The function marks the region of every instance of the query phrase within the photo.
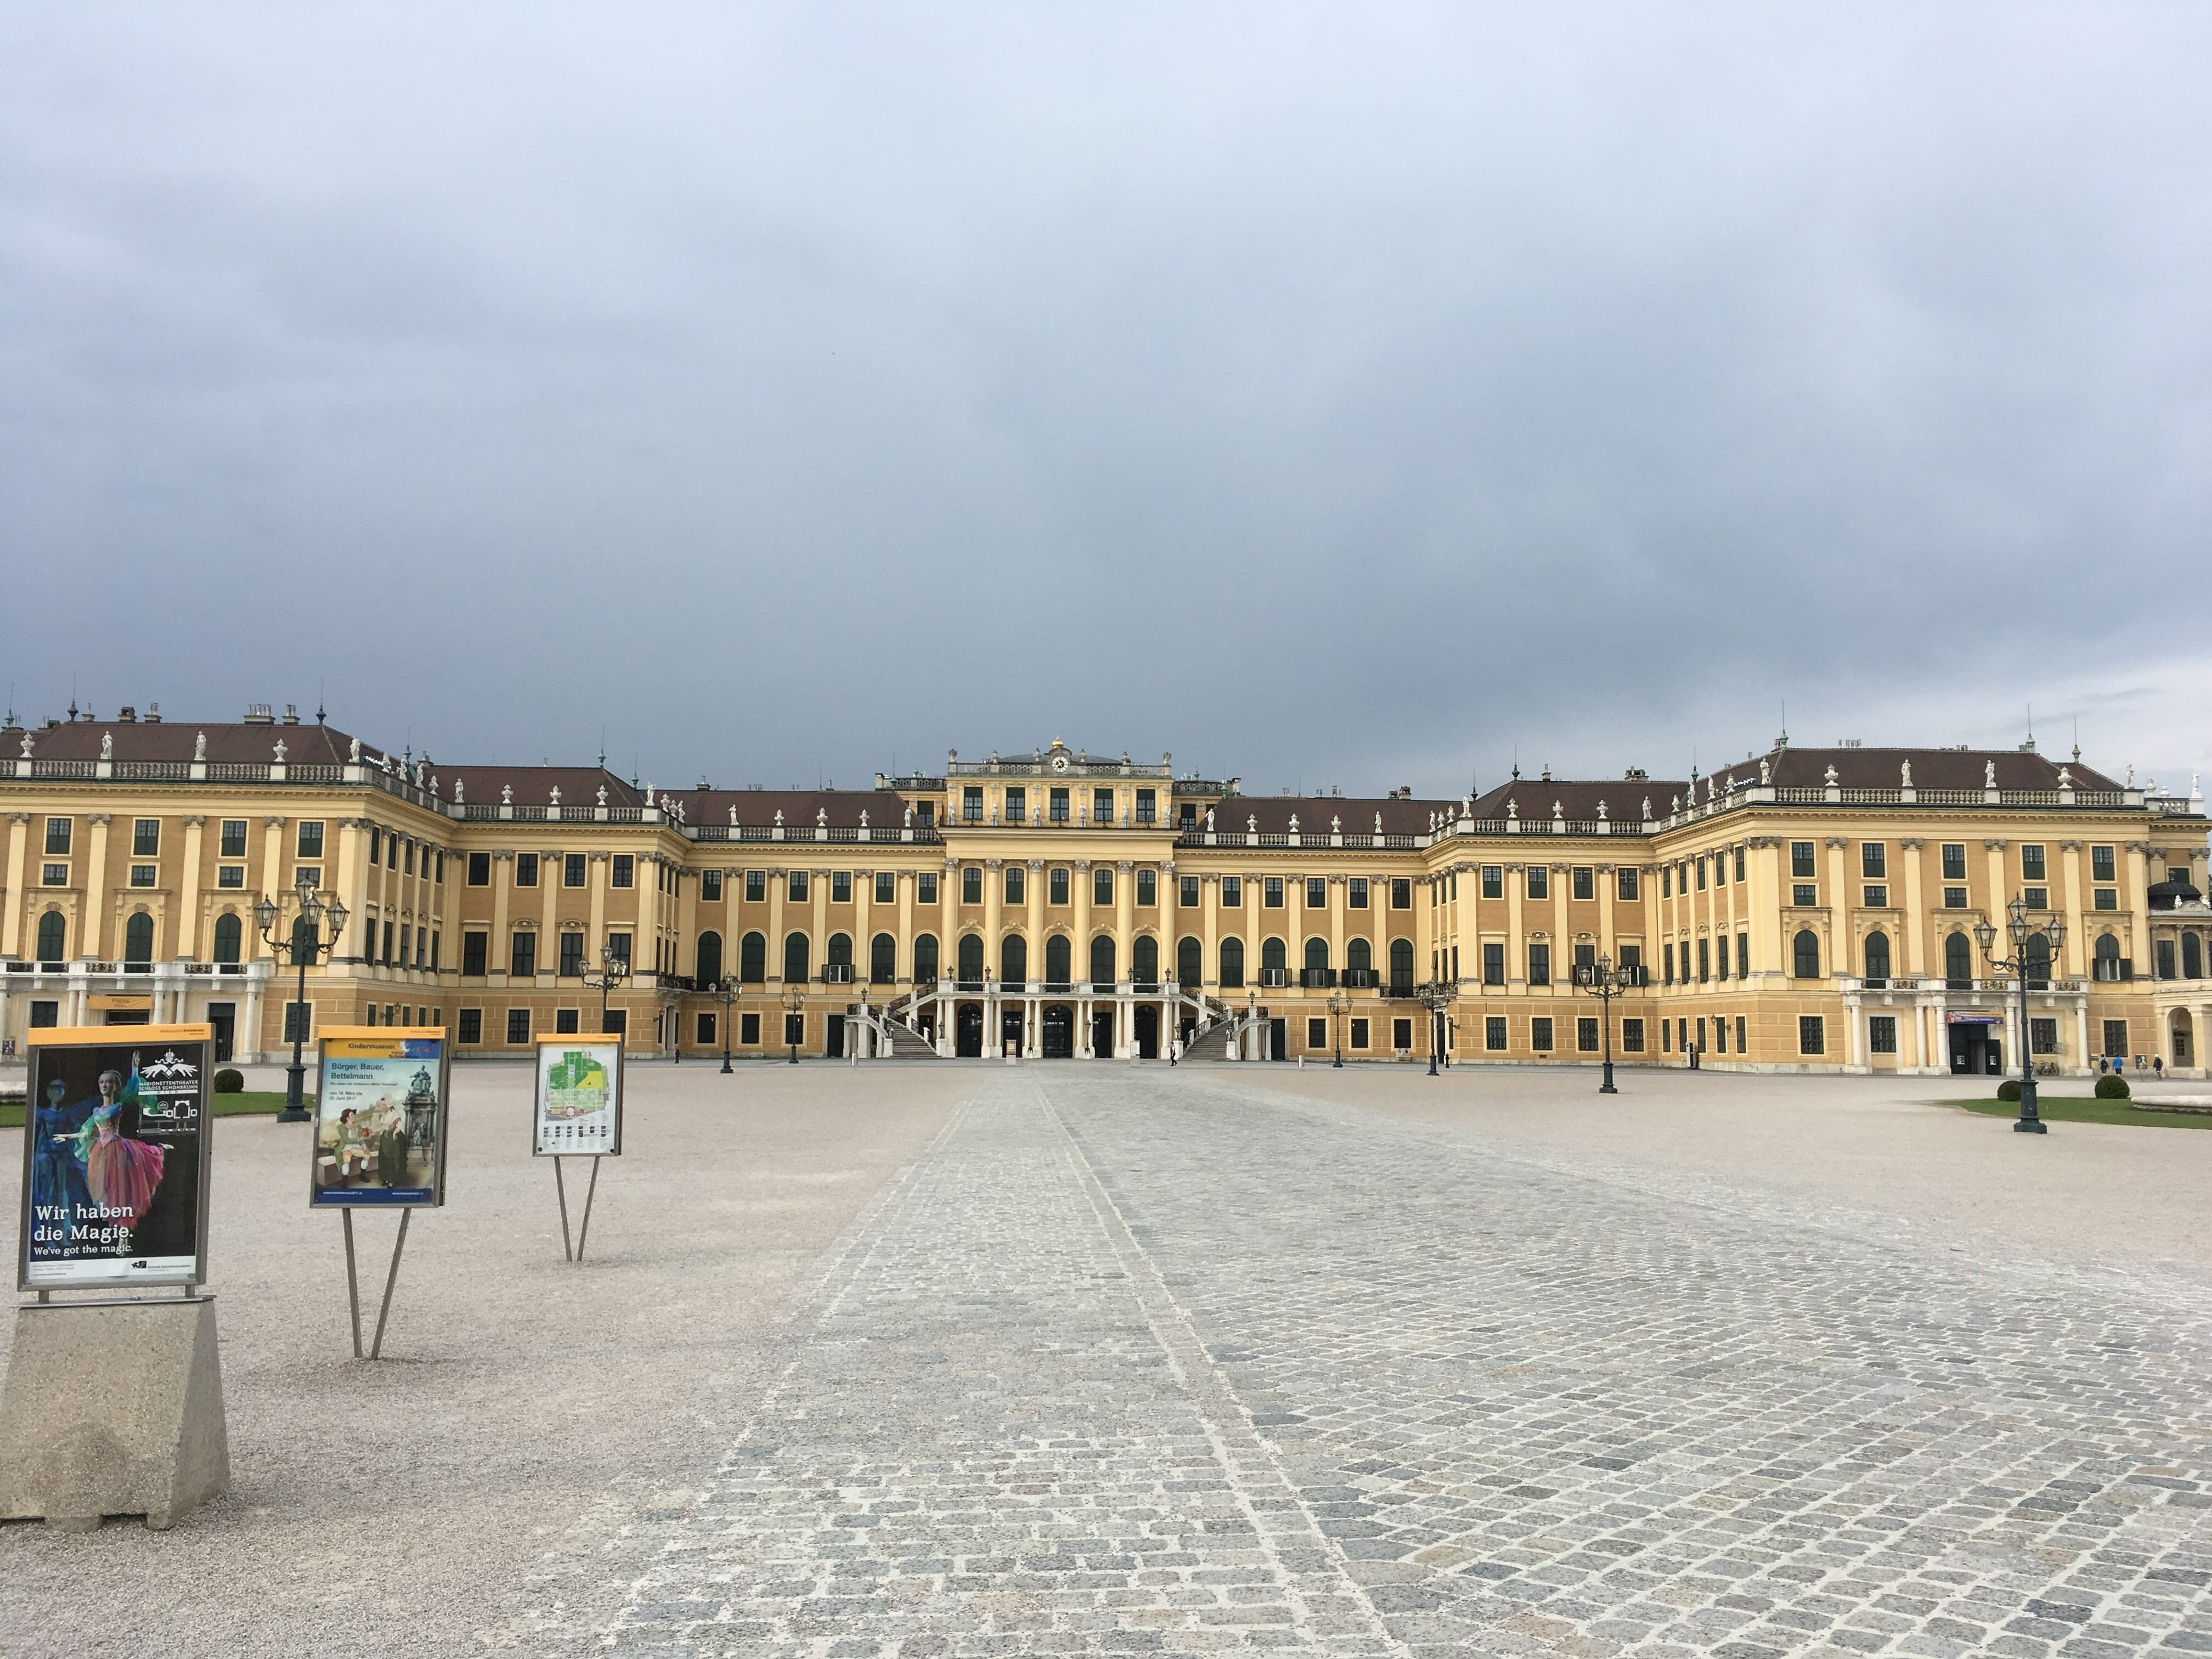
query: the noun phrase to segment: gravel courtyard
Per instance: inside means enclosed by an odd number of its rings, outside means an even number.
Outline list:
[[[2212,1652],[2205,1225],[2212,1133],[2063,1125],[2040,1139],[1931,1102],[1949,1083],[1623,1073],[1623,1095],[1601,1101],[1589,1073],[1060,1064],[635,1069],[629,1152],[604,1177],[589,1264],[563,1267],[547,1172],[524,1156],[525,1073],[462,1069],[449,1205],[411,1236],[386,1366],[349,1361],[334,1222],[305,1214],[300,1147],[270,1122],[222,1123],[216,1252],[237,1491],[164,1535],[118,1522],[86,1538],[0,1527],[0,1651],[993,1655],[1062,1653],[2082,1655]]]

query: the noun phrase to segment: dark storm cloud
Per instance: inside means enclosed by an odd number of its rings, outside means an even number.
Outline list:
[[[2209,400],[2212,108],[2200,88],[2212,24],[2193,9],[235,8],[18,7],[0,15],[0,512],[15,601],[6,659],[20,713],[155,700],[187,719],[318,693],[349,727],[459,759],[610,757],[665,781],[808,781],[1066,738],[1277,785],[1455,789],[1522,761],[1595,773],[1765,745],[1788,706],[1801,739],[2018,741],[2032,702],[2046,748],[2075,714],[2101,764],[2202,765]]]

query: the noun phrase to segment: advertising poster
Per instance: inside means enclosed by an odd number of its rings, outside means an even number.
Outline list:
[[[623,1048],[621,1038],[568,1036],[538,1038],[538,1082],[533,1117],[533,1152],[535,1155],[618,1155],[621,1150]]]
[[[27,1070],[26,1150],[19,1258],[19,1290],[204,1282],[206,1272],[209,1156],[208,1066],[213,1028],[200,1024],[41,1030],[30,1032]]]
[[[447,1135],[447,1052],[443,1029],[331,1028],[321,1041],[310,1196],[311,1206],[441,1205]]]

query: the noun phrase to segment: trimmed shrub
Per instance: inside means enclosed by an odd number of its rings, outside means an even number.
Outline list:
[[[1996,1098],[2002,1102],[2015,1103],[2020,1100],[2021,1091],[2020,1080],[2016,1079],[2007,1079],[2001,1082],[1998,1087]]]
[[[244,1092],[244,1080],[241,1071],[227,1067],[216,1072],[213,1080],[213,1091],[219,1094],[233,1094]]]
[[[2115,1073],[2106,1073],[2099,1077],[2094,1086],[2094,1097],[2100,1099],[2127,1099],[2130,1097],[2130,1087],[2124,1078]]]

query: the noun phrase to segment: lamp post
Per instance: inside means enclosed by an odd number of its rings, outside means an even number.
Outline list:
[[[1425,982],[1416,988],[1416,996],[1430,1015],[1431,1032],[1431,1053],[1428,1076],[1438,1076],[1438,1054],[1445,1012],[1456,994],[1456,985],[1440,980]]]
[[[789,1061],[795,1066],[798,1062],[797,1044],[798,1038],[792,1027],[792,1017],[798,1016],[803,1020],[806,994],[803,984],[787,983],[781,994],[781,1005],[786,1012],[787,1039],[790,1045]]]
[[[280,940],[276,933],[284,907],[276,896],[264,895],[253,909],[257,925],[271,954],[298,967],[297,1018],[287,1020],[292,1025],[293,1056],[289,1070],[285,1107],[277,1115],[277,1121],[306,1121],[309,1116],[304,1107],[302,1051],[307,1024],[306,972],[310,961],[319,963],[331,955],[349,914],[336,897],[324,903],[314,884],[302,877],[295,884],[297,910],[288,940]],[[325,938],[321,930],[325,921],[330,929]]]
[[[1330,1014],[1334,1051],[1333,1068],[1342,1069],[1341,1017],[1346,1006],[1346,1000],[1341,991],[1332,988],[1327,1001]]]
[[[1594,963],[1577,963],[1573,969],[1573,982],[1583,991],[1601,999],[1603,1034],[1603,1051],[1601,1093],[1615,1093],[1611,1044],[1610,1000],[1617,994],[1642,982],[1642,969],[1614,966],[1608,954],[1601,954]]]
[[[619,988],[631,975],[629,960],[626,953],[618,953],[611,943],[602,946],[600,963],[596,969],[586,968],[578,975],[587,989],[595,988],[601,992],[602,1014],[599,1030],[603,1035],[608,1031],[608,994],[611,989]]]
[[[2063,919],[2055,916],[2039,927],[2031,918],[2024,896],[2015,896],[2006,907],[2005,933],[2012,945],[2013,956],[2003,959],[1994,954],[1999,929],[1984,917],[1973,930],[1984,957],[1994,969],[2014,974],[2019,992],[2020,1020],[2018,1042],[2021,1069],[2020,1116],[2013,1127],[2017,1133],[2047,1134],[2047,1127],[2039,1115],[2033,1065],[2028,997],[2030,967],[2040,967],[2046,976],[2064,941],[2066,929]],[[2039,936],[2045,940],[2045,951],[2033,958],[2027,947],[2031,939]]]
[[[722,1074],[731,1074],[732,1071],[731,1048],[731,1012],[732,1006],[739,993],[739,981],[733,976],[723,975],[714,983],[713,993],[723,1004],[722,1032],[724,1042]]]

